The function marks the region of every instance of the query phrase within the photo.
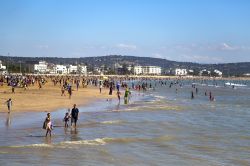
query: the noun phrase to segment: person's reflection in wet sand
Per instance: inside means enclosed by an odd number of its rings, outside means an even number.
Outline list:
[[[10,127],[11,123],[11,113],[8,113],[7,116],[6,121],[6,125],[5,123],[6,127]]]
[[[78,129],[76,128],[72,128],[70,131],[71,137],[71,141],[77,141],[81,140],[81,139],[78,134]]]
[[[70,134],[71,133],[73,135],[77,135],[78,133],[78,132],[77,128],[71,128]]]
[[[52,142],[51,141],[51,137],[45,137],[44,139],[44,143],[47,144],[51,144]]]
[[[116,110],[114,111],[119,111],[120,107],[120,102],[119,102],[116,107]]]

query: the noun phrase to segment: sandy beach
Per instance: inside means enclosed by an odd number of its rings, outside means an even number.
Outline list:
[[[73,86],[73,90],[71,99],[70,100],[68,94],[65,90],[65,96],[61,96],[61,89],[59,85],[55,86],[50,81],[44,85],[40,90],[37,85],[31,86],[30,85],[26,91],[22,88],[15,88],[15,93],[11,93],[11,87],[6,85],[0,86],[0,96],[1,94],[0,101],[1,105],[0,108],[0,112],[8,112],[6,101],[11,97],[13,105],[11,111],[12,112],[37,112],[54,111],[61,108],[68,109],[66,108],[71,108],[73,104],[77,104],[78,106],[82,106],[89,103],[99,99],[105,100],[109,98],[116,97],[114,92],[112,96],[108,94],[108,89],[103,88],[102,92],[100,95],[98,87],[90,86],[86,88],[80,87],[77,92],[75,85]]]

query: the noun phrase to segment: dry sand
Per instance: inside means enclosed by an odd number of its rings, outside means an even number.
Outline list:
[[[71,99],[70,100],[67,91],[65,91],[65,96],[61,96],[61,89],[59,85],[55,86],[50,82],[47,82],[40,91],[37,85],[31,86],[26,90],[22,88],[15,88],[15,92],[14,95],[11,91],[11,87],[5,85],[0,87],[0,112],[8,112],[7,106],[5,101],[11,97],[13,105],[11,111],[12,112],[37,112],[54,111],[61,108],[65,109],[72,108],[73,104],[77,104],[78,107],[87,104],[96,100],[101,99],[105,100],[109,98],[117,97],[114,92],[112,96],[108,95],[108,89],[103,89],[101,95],[99,92],[99,88],[91,86],[84,88],[80,87],[77,92],[75,84],[73,86],[73,90]]]

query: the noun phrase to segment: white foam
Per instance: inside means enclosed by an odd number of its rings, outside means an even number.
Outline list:
[[[46,144],[42,143],[44,144],[36,144],[24,145],[10,146],[12,148],[19,148],[32,147],[37,147],[46,148],[50,148],[54,146],[51,144]]]
[[[106,138],[97,138],[93,140],[88,140],[72,141],[68,141],[62,142],[55,144],[44,144],[46,143],[38,144],[23,145],[11,146],[9,147],[11,148],[75,148],[70,146],[75,145],[89,145],[93,146],[104,145],[106,144],[105,139],[108,139]]]
[[[156,95],[153,97],[157,98],[164,99],[167,98],[165,96],[161,96]]]
[[[173,138],[169,136],[160,136],[162,137],[150,138],[112,138],[106,137],[102,138],[98,138],[90,140],[69,141],[66,141],[55,144],[44,144],[46,143],[38,144],[22,145],[14,146],[10,146],[10,148],[64,148],[74,148],[79,147],[79,145],[98,146],[102,146],[107,144],[108,143],[125,143],[136,142],[159,141],[163,141],[170,140]],[[1,151],[0,153],[1,155]]]
[[[67,141],[59,143],[59,145],[93,145],[95,146],[100,145],[104,145],[106,144],[105,139],[106,138],[97,138],[93,140],[88,140],[72,141]]]
[[[100,123],[102,124],[119,124],[123,122],[124,121],[119,120],[116,120],[112,121],[104,121]]]

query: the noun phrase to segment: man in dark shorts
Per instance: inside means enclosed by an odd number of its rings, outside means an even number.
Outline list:
[[[78,115],[79,111],[77,107],[76,109],[76,104],[74,104],[72,109],[71,112],[71,127],[73,122],[74,124],[75,122],[75,126],[76,128],[76,124],[78,119]]]

